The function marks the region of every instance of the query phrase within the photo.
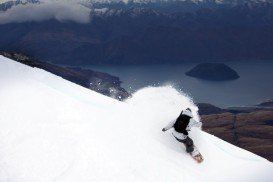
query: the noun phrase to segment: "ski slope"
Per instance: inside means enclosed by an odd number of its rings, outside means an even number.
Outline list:
[[[162,133],[161,129],[171,120],[176,118],[182,109],[189,107],[193,109],[195,119],[199,119],[197,112],[198,108],[193,103],[190,98],[170,87],[144,88],[135,93],[133,97],[124,102],[120,102],[79,86],[42,70],[29,67],[0,56],[0,182],[111,182],[115,181],[132,182],[146,182],[225,181],[255,181],[268,182],[273,180],[273,164],[267,160],[245,150],[236,147],[198,129],[191,130],[191,136],[205,158],[204,163],[198,164],[185,152],[185,148],[173,138],[171,132]]]

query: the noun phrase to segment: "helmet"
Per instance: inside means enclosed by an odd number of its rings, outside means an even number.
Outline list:
[[[185,109],[187,110],[183,110],[181,114],[188,116],[192,118],[193,117],[192,112],[190,108]]]

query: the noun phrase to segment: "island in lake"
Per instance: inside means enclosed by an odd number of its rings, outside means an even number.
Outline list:
[[[239,78],[239,76],[237,72],[228,66],[222,63],[201,63],[199,64],[189,71],[185,73],[188,76],[194,77],[207,80],[221,81],[230,80],[234,80]]]

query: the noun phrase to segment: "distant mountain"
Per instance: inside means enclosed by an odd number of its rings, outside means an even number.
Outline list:
[[[177,9],[188,11],[193,9],[204,8],[220,7],[221,6],[225,7],[230,6],[235,6],[245,4],[252,5],[250,4],[265,3],[273,3],[273,0],[79,0],[77,1],[69,0],[16,0],[3,0],[0,4],[0,10],[4,11],[14,6],[20,5],[33,4],[51,2],[60,2],[67,3],[72,2],[80,4],[90,8],[99,8],[106,7],[112,9],[126,9],[134,7],[149,8],[153,8],[163,10],[171,11]]]
[[[184,1],[134,1],[126,3],[119,1],[100,2],[94,1],[79,1],[90,10],[91,21],[87,23],[76,23],[72,20],[61,21],[54,18],[50,20],[0,24],[0,51],[12,51],[21,52],[39,59],[59,64],[73,65],[104,64],[141,64],[164,63],[179,63],[189,61],[205,61],[214,62],[230,60],[248,60],[273,59],[273,5],[272,1],[217,1],[213,0],[195,1]],[[2,14],[10,10],[0,12],[0,20]]]
[[[33,4],[40,3],[40,1],[38,0],[5,0],[7,1],[0,2],[0,11],[5,11],[15,6],[20,5]]]

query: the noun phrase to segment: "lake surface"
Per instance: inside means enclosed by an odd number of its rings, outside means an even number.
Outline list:
[[[237,71],[240,76],[239,79],[231,81],[208,81],[186,76],[185,73],[199,63],[187,63],[176,65],[127,65],[117,66],[113,65],[97,66],[86,66],[83,68],[88,68],[97,71],[105,72],[119,77],[123,83],[122,86],[130,92],[133,92],[141,88],[148,86],[153,86],[172,85],[177,89],[181,90],[191,96],[195,102],[204,102],[213,104],[217,106],[224,107],[241,106],[254,105],[273,98],[273,61],[260,61],[262,62],[254,61],[242,61],[238,62],[230,62],[226,64]]]

